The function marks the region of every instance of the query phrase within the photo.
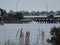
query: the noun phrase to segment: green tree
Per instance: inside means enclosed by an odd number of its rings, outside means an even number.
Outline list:
[[[48,12],[49,15],[54,15],[56,13],[53,11]]]
[[[10,10],[8,14],[8,17],[20,20],[23,18],[22,12],[15,12],[12,10]]]
[[[13,15],[14,11],[12,10],[10,10],[8,14],[9,17],[14,17],[14,13]]]
[[[2,17],[4,14],[4,12],[2,8],[0,8],[1,14]]]
[[[17,12],[15,16],[13,17],[20,19],[18,20],[23,19],[23,16],[21,12]]]
[[[48,13],[44,11],[43,11],[39,14],[43,15]]]
[[[36,13],[35,11],[35,15],[38,15],[36,16],[40,15],[40,13],[38,10]]]
[[[52,45],[60,45],[60,27],[56,28],[58,27],[53,27],[50,32],[51,36],[51,37],[52,38],[47,40],[48,43],[52,43]]]
[[[56,15],[60,15],[60,11],[56,11]]]

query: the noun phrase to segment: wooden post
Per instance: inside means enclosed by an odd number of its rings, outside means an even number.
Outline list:
[[[29,41],[30,33],[28,30],[26,33],[25,41],[25,45],[29,45]]]
[[[22,32],[23,28],[22,28],[20,32],[20,45],[24,45],[24,33]]]

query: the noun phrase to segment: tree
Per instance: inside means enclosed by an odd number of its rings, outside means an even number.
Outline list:
[[[12,10],[10,10],[8,14],[9,17],[13,17],[15,15],[13,13],[15,12]]]
[[[35,11],[31,11],[32,16],[35,15],[36,12]]]
[[[22,12],[15,12],[12,10],[10,10],[8,14],[8,17],[15,19],[21,20],[23,17]]]
[[[54,13],[56,12],[51,11],[47,14],[52,15],[56,14]]]
[[[46,13],[47,12],[43,11],[39,14],[43,15],[46,14]]]
[[[40,15],[40,12],[38,11],[34,13],[36,14],[34,15]]]
[[[10,14],[14,14],[12,13],[15,11],[11,10],[9,12]]]
[[[22,13],[21,12],[19,13],[18,11],[14,17],[18,19],[23,19]]]
[[[0,8],[1,14],[2,17],[4,14],[3,9]]]
[[[50,40],[49,38],[47,41],[48,43],[52,43],[52,45],[60,45],[60,27],[56,28],[58,27],[53,27],[50,32],[51,36],[52,36]]]
[[[56,15],[60,15],[60,11],[56,11]]]

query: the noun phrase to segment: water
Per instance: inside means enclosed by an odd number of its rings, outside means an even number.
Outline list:
[[[10,41],[15,43],[16,41],[16,36],[17,30],[21,30],[21,28],[23,28],[24,36],[26,33],[26,31],[30,31],[30,43],[33,44],[36,42],[37,34],[38,34],[38,30],[39,28],[41,32],[41,30],[45,32],[45,41],[44,39],[45,44],[47,44],[46,39],[49,38],[50,38],[50,33],[49,33],[51,28],[55,26],[58,27],[60,26],[60,24],[46,24],[42,23],[42,24],[31,22],[32,23],[24,24],[6,24],[2,25],[4,26],[0,25],[0,45],[4,45],[5,41],[7,41],[9,38]],[[19,41],[19,35],[18,33],[17,42]],[[41,40],[40,39],[40,41],[41,41]],[[40,44],[41,44],[41,43],[40,42]]]

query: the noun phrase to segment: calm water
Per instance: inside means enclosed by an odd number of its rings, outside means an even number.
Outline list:
[[[4,45],[4,42],[8,40],[9,38],[10,41],[15,43],[16,41],[16,36],[17,30],[21,30],[21,28],[23,28],[24,36],[26,33],[26,31],[30,31],[30,43],[32,44],[36,43],[37,38],[36,40],[36,38],[38,33],[38,29],[39,29],[41,33],[41,30],[45,32],[45,41],[44,39],[45,44],[47,44],[46,39],[50,37],[50,33],[49,33],[51,28],[54,26],[59,27],[60,25],[60,24],[44,24],[34,23],[30,23],[28,24],[6,24],[2,25],[4,26],[0,25],[0,45]],[[17,42],[18,44],[19,41],[19,35],[18,33]],[[40,36],[40,45],[41,43],[41,34]]]

